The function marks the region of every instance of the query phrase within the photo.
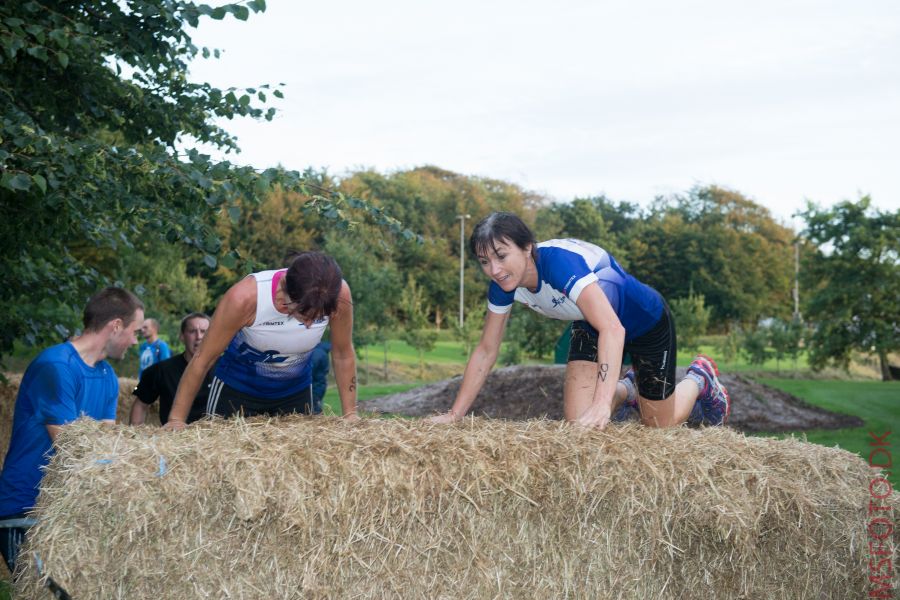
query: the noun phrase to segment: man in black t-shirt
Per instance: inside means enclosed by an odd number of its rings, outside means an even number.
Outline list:
[[[182,320],[180,337],[185,346],[184,353],[152,365],[143,371],[138,385],[133,392],[135,398],[130,415],[130,424],[136,425],[145,424],[149,406],[158,399],[161,425],[167,422],[177,388],[188,363],[199,348],[209,326],[210,320],[208,316],[202,313],[191,313]],[[204,417],[209,389],[212,378],[213,369],[210,370],[194,401],[187,419],[189,423]]]

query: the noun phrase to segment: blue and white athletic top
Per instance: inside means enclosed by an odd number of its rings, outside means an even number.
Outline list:
[[[293,395],[311,385],[311,362],[312,350],[320,342],[329,320],[326,316],[318,319],[308,328],[294,317],[280,313],[275,309],[274,298],[280,279],[284,276],[286,269],[256,273],[251,275],[257,282],[257,308],[254,322],[251,326],[242,328],[232,340],[217,364],[215,376],[234,389],[258,398],[275,399]]]
[[[608,252],[593,244],[574,239],[554,239],[537,244],[537,258],[536,262],[538,285],[535,291],[522,287],[507,293],[495,282],[491,281],[488,294],[488,309],[494,313],[505,314],[511,309],[513,301],[517,301],[537,312],[554,319],[573,321],[586,319],[576,303],[582,291],[589,285],[598,284],[610,303],[626,331],[626,341],[636,338],[650,330],[661,318],[664,303],[658,292],[625,272]]]

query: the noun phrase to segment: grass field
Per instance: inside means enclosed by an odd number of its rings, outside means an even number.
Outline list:
[[[870,432],[880,436],[889,431],[895,432],[884,440],[900,449],[900,382],[860,381],[844,381],[759,378],[762,383],[784,390],[826,410],[858,416],[864,420],[864,425],[858,428],[835,430],[815,430],[796,435],[810,442],[830,446],[837,446],[858,454],[867,460],[872,448],[868,445],[871,440]]]
[[[358,400],[360,401],[380,396],[401,392],[415,387],[420,384],[414,383],[406,383],[404,384],[383,384],[361,385],[358,392]],[[340,415],[341,411],[339,397],[337,391],[333,385],[329,385],[324,398],[324,402],[323,413],[327,415]]]

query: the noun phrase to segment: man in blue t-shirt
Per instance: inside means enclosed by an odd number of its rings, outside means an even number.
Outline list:
[[[115,422],[118,391],[118,380],[112,367],[105,359],[109,357],[121,359],[129,347],[137,343],[137,335],[143,320],[143,303],[131,293],[121,288],[109,287],[91,297],[84,309],[84,332],[68,341],[46,349],[29,365],[20,384],[15,405],[11,439],[0,476],[0,550],[10,570],[14,570],[19,547],[27,529],[34,522],[26,514],[34,507],[43,473],[54,451],[53,443],[62,427],[83,416],[111,423]]]
[[[171,351],[166,342],[158,337],[159,324],[157,320],[152,318],[146,318],[140,328],[141,335],[146,341],[139,346],[139,378],[144,370],[154,364],[158,363],[171,357]]]

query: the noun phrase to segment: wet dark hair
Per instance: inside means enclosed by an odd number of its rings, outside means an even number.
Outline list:
[[[342,272],[338,264],[332,257],[317,251],[308,251],[296,254],[292,257],[285,278],[285,290],[292,301],[297,305],[294,311],[309,318],[317,318],[334,315],[338,307],[338,301],[343,279]]]
[[[107,287],[93,295],[88,301],[84,309],[83,316],[84,332],[98,332],[108,323],[115,319],[122,319],[124,325],[128,326],[132,321],[136,310],[145,308],[143,303],[132,293],[122,288],[114,287]]]
[[[210,321],[210,317],[204,313],[200,312],[192,312],[184,317],[181,321],[180,329],[180,333],[184,333],[190,321],[198,318]]]
[[[470,251],[475,256],[486,255],[490,249],[495,253],[497,252],[496,245],[499,241],[508,240],[524,251],[531,243],[531,256],[536,259],[536,243],[534,235],[530,228],[517,215],[506,212],[493,212],[476,224],[469,240]]]

